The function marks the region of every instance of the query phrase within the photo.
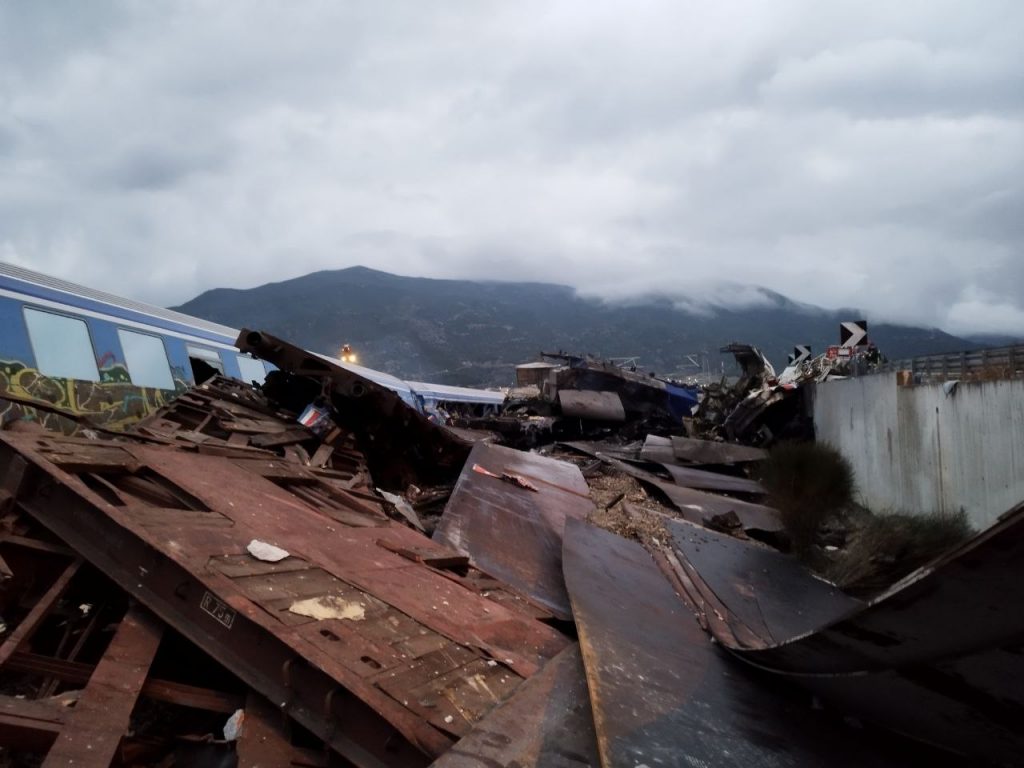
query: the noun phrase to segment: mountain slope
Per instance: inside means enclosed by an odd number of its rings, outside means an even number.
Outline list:
[[[213,289],[174,309],[226,325],[262,329],[318,352],[336,354],[343,343],[350,343],[366,365],[411,379],[470,385],[506,385],[512,382],[514,364],[534,358],[540,350],[594,353],[606,357],[638,356],[644,368],[666,374],[686,371],[686,355],[707,351],[717,370],[720,346],[735,341],[755,344],[781,367],[794,343],[810,343],[816,352],[838,342],[838,321],[856,319],[856,314],[831,312],[793,302],[780,295],[761,290],[765,305],[740,309],[719,308],[697,314],[680,309],[664,297],[618,305],[579,297],[570,287],[538,283],[482,282],[403,277],[361,267],[321,272],[245,290]],[[871,337],[889,358],[963,349],[971,344],[938,330],[889,325],[872,325]]]

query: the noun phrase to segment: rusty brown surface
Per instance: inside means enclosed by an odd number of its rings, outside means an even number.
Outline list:
[[[768,453],[764,449],[737,444],[676,436],[672,436],[671,441],[672,452],[675,459],[684,462],[696,464],[734,464],[760,461],[768,457]]]
[[[285,768],[296,765],[310,765],[302,751],[293,746],[288,734],[289,725],[285,716],[262,697],[256,694],[250,693],[246,700],[243,720],[236,744],[237,768]]]
[[[32,700],[14,696],[0,695],[0,747],[9,750],[21,750],[37,753],[44,753],[51,746],[62,730],[68,714],[68,708],[55,700]]]
[[[130,716],[147,677],[163,633],[163,626],[145,611],[132,609],[126,614],[105,653],[66,721],[63,729],[48,752],[41,768],[107,768],[111,763],[123,736],[128,730]]]
[[[469,556],[478,567],[507,583],[559,617],[567,620],[571,613],[561,568],[562,535],[567,518],[584,518],[594,510],[584,478],[576,465],[500,446],[476,444],[434,534],[435,540]],[[523,477],[537,489],[533,490],[500,479],[505,473]],[[478,466],[491,474],[474,471]]]
[[[858,731],[846,730],[761,677],[716,648],[641,545],[573,519],[566,528],[564,561],[567,585],[571,595],[587,677],[602,766],[661,765],[772,768],[818,765],[859,767],[917,765],[886,745],[867,741]]]
[[[577,644],[564,650],[539,673],[523,684],[509,700],[496,709],[434,764],[432,768],[493,768],[497,766],[515,766],[522,768],[595,768],[600,765],[593,719],[582,660]]]
[[[558,389],[558,399],[563,416],[574,418],[580,418],[613,423],[621,423],[626,421],[626,415],[619,393],[611,391],[599,391]]]
[[[390,727],[424,755],[437,756],[566,644],[556,631],[468,587],[458,577],[399,555],[395,550],[438,546],[421,534],[350,505],[345,516],[294,493],[275,474],[276,467],[162,447],[5,434],[2,462],[19,452],[38,469],[18,498],[26,509],[163,618],[262,693],[286,704],[286,711],[356,762],[367,765],[410,757],[402,752],[384,753]],[[339,605],[361,607],[365,619],[311,618],[288,609],[298,602],[329,597]],[[292,554],[279,564],[263,563],[246,554],[246,546],[253,539],[270,542]],[[369,721],[383,717],[381,735],[362,740]],[[333,686],[344,692],[332,698],[341,715],[322,703]],[[305,486],[329,495],[318,478],[306,478]]]

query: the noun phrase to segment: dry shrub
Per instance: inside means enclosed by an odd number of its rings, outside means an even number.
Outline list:
[[[835,553],[831,561],[823,570],[826,577],[845,590],[855,594],[868,595],[881,591],[969,538],[973,533],[964,512],[954,514],[914,514],[896,513],[864,515],[857,523],[844,549]]]
[[[834,448],[828,444],[809,442],[787,442],[776,445],[760,467],[760,480],[768,491],[770,504],[778,509],[796,554],[805,555],[809,553],[822,526],[831,517],[840,512],[852,502],[854,490],[853,471],[848,461]]]

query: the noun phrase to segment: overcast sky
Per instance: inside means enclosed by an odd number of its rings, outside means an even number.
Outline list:
[[[588,293],[617,297],[651,291],[751,301],[751,291],[722,289],[721,281],[764,286],[810,304],[865,307],[871,318],[915,322],[957,331],[1024,333],[1024,5],[1021,0],[740,0],[440,2],[131,1],[127,2],[0,1],[0,259],[141,300],[173,305],[215,286],[247,287],[323,269],[361,264],[408,275],[566,282]]]

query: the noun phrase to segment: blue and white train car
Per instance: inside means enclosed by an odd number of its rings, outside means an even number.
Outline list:
[[[273,366],[240,352],[234,346],[237,330],[154,306],[129,300],[0,262],[0,391],[25,399],[47,402],[113,429],[124,426],[157,409],[184,390],[216,372],[245,381],[261,382]],[[397,392],[411,406],[421,408],[424,401],[410,384],[389,374],[327,358]],[[478,404],[481,397],[489,406],[501,405],[502,394],[463,389],[460,402]],[[25,409],[8,400],[0,400],[0,423],[25,416]],[[459,391],[449,393],[459,403]],[[38,414],[43,421],[54,417]]]

